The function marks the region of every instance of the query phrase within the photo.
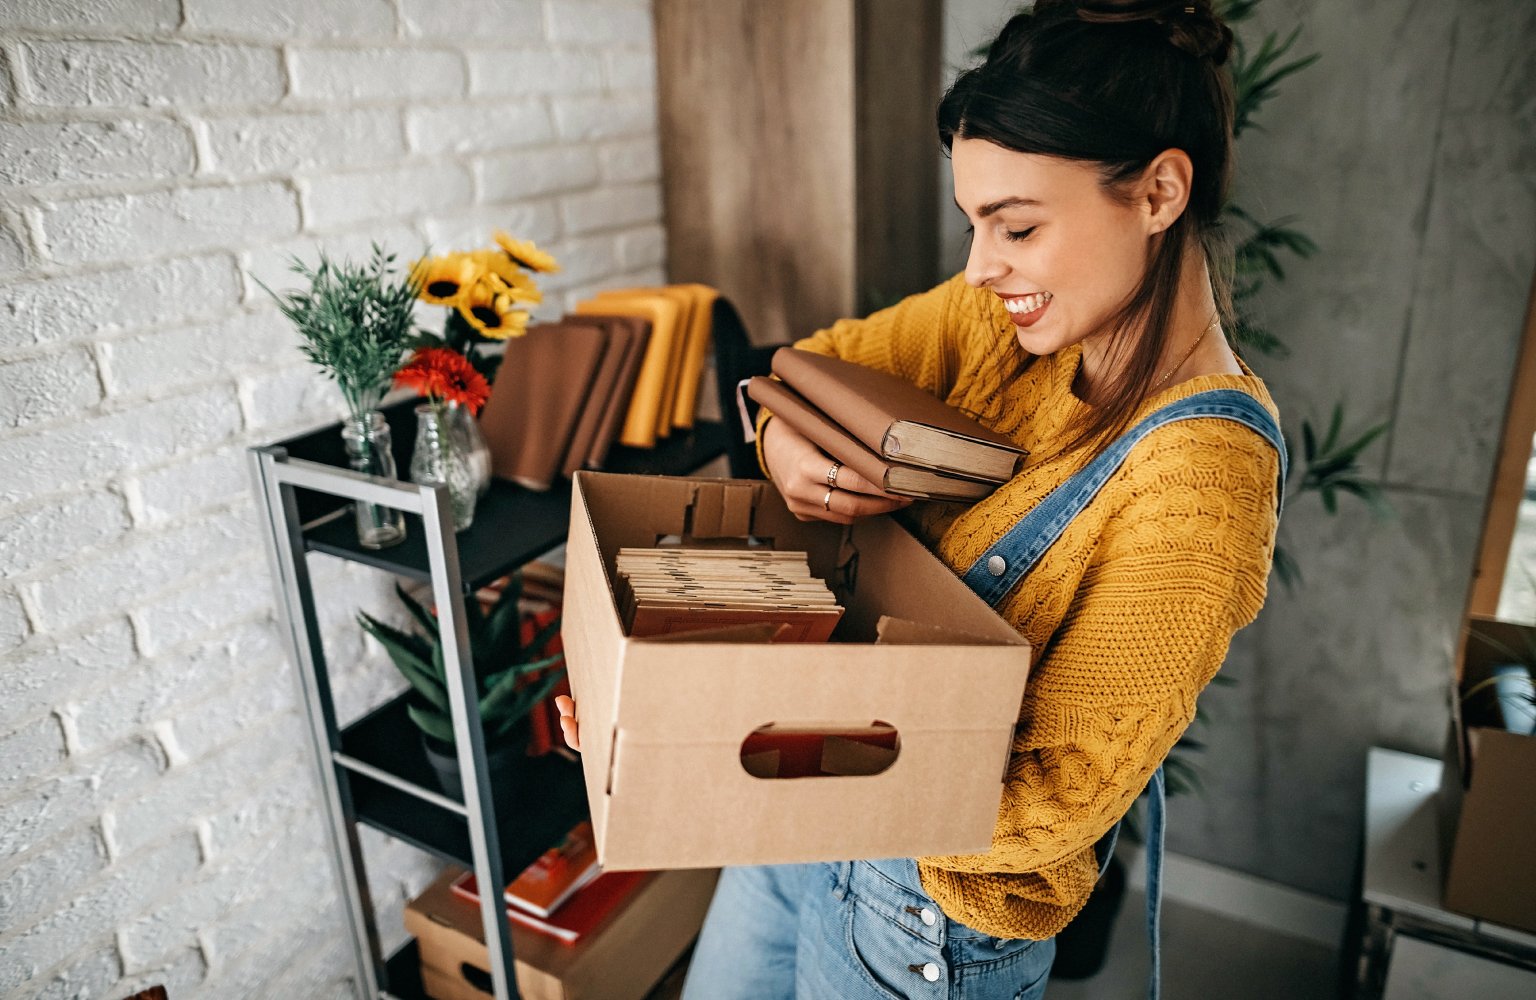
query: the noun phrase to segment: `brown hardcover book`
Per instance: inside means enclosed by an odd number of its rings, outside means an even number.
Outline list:
[[[772,369],[788,386],[876,454],[889,461],[1002,484],[1016,475],[1027,452],[1005,436],[987,427],[915,385],[889,373],[809,351],[782,348],[773,355]]]
[[[604,349],[605,334],[598,326],[537,323],[522,337],[509,339],[488,400],[478,420],[491,452],[493,474],[534,490],[547,490],[556,478],[582,408],[588,402],[592,381]]]
[[[633,316],[566,316],[562,322],[581,325],[596,325],[606,333],[605,348],[591,386],[589,399],[582,410],[561,466],[561,473],[568,477],[581,468],[600,469],[616,437],[628,406],[649,334],[649,322]]]
[[[756,375],[748,383],[748,395],[810,440],[836,460],[891,494],[940,500],[971,501],[983,498],[996,489],[996,484],[921,468],[888,462],[782,382]]]

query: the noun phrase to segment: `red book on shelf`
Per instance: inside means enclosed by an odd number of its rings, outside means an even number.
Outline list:
[[[581,887],[594,879],[599,872],[594,833],[589,820],[582,820],[558,843],[548,849],[516,877],[505,889],[505,901],[511,906],[540,917],[547,917]]]
[[[508,917],[512,922],[553,937],[570,946],[599,926],[638,892],[655,873],[651,872],[612,872],[601,874],[575,892],[557,909],[547,917],[539,917],[510,904],[506,909]],[[478,907],[477,885],[473,873],[466,872],[452,883],[452,892]]]

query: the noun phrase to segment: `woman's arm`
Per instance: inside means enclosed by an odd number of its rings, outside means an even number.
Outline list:
[[[1156,483],[1127,483],[1128,499],[1113,516],[1060,625],[1044,644],[1028,684],[1014,741],[992,850],[984,854],[919,858],[923,866],[953,873],[1028,873],[1048,869],[1082,853],[1122,817],[1194,717],[1195,698],[1222,665],[1233,633],[1254,619],[1263,602],[1273,546],[1275,523],[1273,486],[1279,467],[1273,449],[1254,440],[1250,448],[1206,448]],[[1002,613],[1017,623],[1030,612],[1016,594]]]

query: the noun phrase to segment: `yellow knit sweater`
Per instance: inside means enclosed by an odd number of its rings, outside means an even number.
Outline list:
[[[1276,528],[1277,453],[1260,435],[1233,422],[1210,417],[1167,424],[1142,440],[1116,475],[997,609],[1034,647],[1034,663],[1021,708],[991,850],[983,854],[917,858],[923,886],[950,917],[992,936],[1043,939],[1059,932],[1083,906],[1097,878],[1093,844],[1125,813],[1193,718],[1196,697],[1220,667],[1234,633],[1254,619],[1265,598]],[[1076,346],[1037,360],[1020,379],[1003,389],[1001,373],[1013,370],[1021,352],[1000,299],[958,277],[862,320],[844,320],[794,345],[902,375],[1014,439],[1031,453],[1020,475],[974,506],[918,502],[898,516],[950,567],[960,573],[1085,460],[1083,452],[1060,454],[1064,431],[1085,405],[1070,390],[1082,355]],[[1142,412],[1209,388],[1244,390],[1275,412],[1261,379],[1247,374],[1199,376],[1149,398]]]

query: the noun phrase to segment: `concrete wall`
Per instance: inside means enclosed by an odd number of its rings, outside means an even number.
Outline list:
[[[358,255],[375,239],[409,259],[424,247],[482,247],[497,226],[550,247],[566,269],[545,282],[549,313],[595,285],[660,281],[663,252],[649,3],[504,0],[10,0],[0,5],[0,745],[0,996],[115,998],[160,981],[177,997],[345,996],[349,958],[293,676],[277,638],[243,449],[332,419],[341,400],[296,351],[294,335],[252,278],[283,287],[287,253],[312,259],[317,245]],[[349,621],[358,607],[386,613],[397,605],[383,576],[323,559],[313,561],[342,713],[352,716],[397,686],[390,667]],[[424,855],[364,831],[384,938],[399,941],[401,904],[433,870]]]
[[[1321,0],[1267,0],[1243,34],[1256,44],[1264,29],[1301,30],[1297,52],[1322,52],[1319,63],[1286,82],[1239,144],[1237,201],[1264,219],[1293,215],[1322,250],[1264,293],[1257,311],[1291,349],[1289,359],[1251,358],[1274,392],[1294,441],[1303,418],[1324,423],[1335,401],[1345,402],[1353,430],[1391,419],[1392,434],[1368,453],[1367,471],[1384,483],[1397,515],[1381,524],[1346,499],[1337,518],[1324,515],[1315,497],[1295,501],[1287,511],[1281,539],[1301,565],[1306,582],[1292,595],[1275,582],[1260,621],[1239,636],[1225,669],[1239,684],[1206,693],[1205,796],[1174,800],[1169,845],[1180,852],[1335,898],[1348,897],[1361,828],[1365,753],[1373,743],[1438,757],[1446,723],[1445,690],[1536,256],[1536,8],[1525,0],[1325,2]],[[949,0],[947,49],[954,61],[1001,23],[1013,5],[983,0]],[[950,262],[959,267],[963,223],[950,205]]]

